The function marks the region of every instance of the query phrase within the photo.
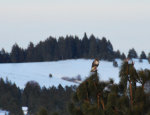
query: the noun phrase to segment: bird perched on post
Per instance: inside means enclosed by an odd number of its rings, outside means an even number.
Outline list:
[[[96,72],[97,70],[97,68],[99,64],[99,60],[97,59],[95,59],[92,64],[92,67],[91,72]]]

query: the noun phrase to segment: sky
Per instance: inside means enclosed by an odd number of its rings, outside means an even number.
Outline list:
[[[56,37],[70,35],[76,35],[82,38],[85,31],[89,37],[92,34],[100,38],[105,37],[113,43],[114,51],[118,49],[122,52],[127,53],[130,48],[135,48],[139,55],[143,49],[146,53],[150,52],[150,6],[150,0],[1,0],[0,3],[0,49],[3,48],[7,51],[10,52],[13,44],[16,43],[21,47],[26,48],[31,40],[36,45],[40,40],[44,40],[50,36]]]

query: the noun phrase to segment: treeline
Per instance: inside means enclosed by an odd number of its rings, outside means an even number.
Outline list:
[[[107,60],[112,60],[115,58],[119,58],[123,59],[125,58],[125,54],[123,53],[121,54],[119,50],[114,52],[113,47],[110,41],[103,37],[102,39],[97,38],[93,35],[92,35],[89,37],[87,37],[86,32],[81,40],[77,36],[73,36],[59,37],[59,39],[53,38],[55,37],[50,37],[44,41],[40,41],[37,45],[34,45],[31,41],[29,45],[26,49],[24,49],[20,47],[16,44],[14,44],[10,53],[7,53],[3,48],[0,52],[0,63],[6,63],[10,62],[14,63],[23,62],[34,62],[45,61],[62,60],[69,59],[88,58],[97,58]]]
[[[116,58],[125,59],[126,57],[133,58],[139,58],[144,59],[149,58],[150,61],[150,52],[148,56],[147,57],[144,51],[141,52],[140,56],[138,56],[138,55],[134,48],[130,49],[127,56],[123,53],[122,54],[119,50],[115,51],[113,49],[111,42],[104,37],[101,39],[97,38],[93,35],[92,35],[89,37],[87,37],[86,32],[81,40],[77,36],[73,36],[59,37],[59,39],[52,37],[47,38],[45,41],[41,41],[36,45],[34,45],[31,41],[29,44],[27,48],[25,49],[24,49],[20,47],[16,44],[13,45],[10,53],[6,52],[3,48],[0,52],[0,63],[11,63],[30,62],[36,62],[47,61],[62,60],[69,59],[88,58],[88,59],[95,58],[102,59],[111,61]]]
[[[23,106],[27,106],[29,109],[29,114],[32,115],[38,115],[38,111],[42,110],[43,107],[50,115],[52,115],[57,113],[61,113],[61,115],[69,115],[67,108],[67,106],[71,99],[71,95],[75,90],[75,86],[68,87],[67,85],[64,89],[60,84],[58,87],[54,87],[46,88],[45,87],[41,88],[37,82],[33,81],[28,82],[23,90],[18,88],[16,85],[7,80],[5,82],[1,77],[0,82],[0,109],[8,110],[10,113],[10,115],[23,115],[21,108]]]
[[[21,96],[21,90],[19,88],[18,89],[16,85],[11,83],[11,82],[7,80],[5,82],[1,77],[0,79],[0,109],[2,109],[10,111],[12,114],[10,115],[23,115],[21,109],[21,99],[22,101]]]

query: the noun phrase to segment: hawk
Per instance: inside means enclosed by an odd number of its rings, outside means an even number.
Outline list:
[[[97,68],[99,64],[99,60],[97,59],[95,59],[92,64],[92,67],[91,72],[96,72],[97,70]]]

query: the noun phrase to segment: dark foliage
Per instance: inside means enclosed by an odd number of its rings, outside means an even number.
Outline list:
[[[41,115],[40,113],[45,111],[45,113],[46,115],[46,111],[50,114],[56,113],[57,112],[62,114],[60,115],[66,115],[68,114],[67,109],[67,105],[69,102],[71,98],[71,94],[73,93],[74,87],[67,87],[67,85],[64,89],[60,84],[57,88],[53,86],[54,87],[48,88],[48,89],[44,87],[43,86],[42,90],[38,84],[38,83],[32,81],[27,83],[25,88],[24,89],[22,96],[22,100],[23,100],[22,104],[29,107],[29,113],[31,114],[35,113],[42,107],[44,107],[46,110],[40,110],[39,114]]]
[[[0,52],[0,63],[6,63],[10,62],[14,63],[25,62],[32,62],[47,61],[60,60],[69,59],[88,58],[96,58],[108,60],[112,60],[115,58],[119,58],[124,59],[125,57],[125,55],[120,53],[119,49],[116,53],[113,49],[113,47],[110,41],[103,37],[102,39],[97,38],[93,35],[92,35],[88,38],[86,34],[86,32],[83,37],[83,39],[79,39],[77,36],[73,36],[59,37],[58,41],[56,38],[52,37],[51,36],[44,41],[40,41],[37,45],[34,45],[31,41],[27,49],[23,49],[16,44],[14,44],[10,53],[5,52],[5,51],[3,48]]]
[[[75,86],[68,87],[67,85],[64,89],[60,84],[58,87],[54,87],[46,88],[45,87],[41,88],[37,82],[33,81],[28,82],[25,87],[24,90],[20,90],[20,89],[16,87],[16,85],[7,80],[5,81],[2,79],[0,79],[0,108],[6,110],[10,111],[10,115],[23,115],[21,108],[23,106],[27,106],[29,109],[29,114],[44,115],[49,115],[58,113],[62,115],[69,115],[68,113],[67,106],[70,100],[71,100],[71,96],[75,89]]]
[[[150,111],[149,112],[150,106],[150,100],[149,95],[150,97],[150,92],[145,91],[145,83],[150,80],[150,70],[142,70],[136,71],[133,64],[130,64],[126,62],[124,62],[121,67],[120,74],[120,83],[118,84],[114,84],[113,80],[111,79],[108,81],[103,82],[99,80],[99,77],[97,73],[92,73],[89,78],[88,78],[80,84],[73,96],[68,108],[69,111],[71,115],[149,115]],[[141,86],[136,86],[136,82],[140,82]],[[129,82],[129,86],[128,87],[127,82]]]
[[[13,84],[9,81],[8,80],[4,81],[4,80],[0,78],[0,108],[2,108],[2,109],[10,111],[10,115],[23,115],[21,109],[21,90],[18,88],[17,88],[15,84]]]
[[[148,55],[148,61],[150,65],[150,52]]]
[[[5,50],[3,48],[0,52],[0,63],[7,63],[11,62],[10,55],[9,53],[5,52]]]
[[[133,48],[129,50],[128,54],[128,58],[132,59],[133,58],[138,58],[137,52],[136,52],[134,48]]]
[[[66,87],[64,88],[60,85],[57,87],[44,88],[46,87],[41,88],[37,82],[33,81],[28,82],[23,90],[21,90],[14,84],[7,80],[0,79],[0,108],[10,111],[10,115],[22,115],[21,106],[25,106],[29,107],[29,114],[34,115],[92,115],[145,115],[149,115],[150,111],[150,90],[149,92],[150,86],[150,70],[146,69],[137,71],[133,63],[128,63],[128,61],[124,61],[121,66],[119,75],[120,79],[119,85],[114,83],[113,79],[104,82],[99,80],[99,76],[97,72],[93,73],[77,87],[76,86]],[[138,82],[141,85],[137,85]]]
[[[140,57],[140,59],[147,59],[147,57],[144,51],[142,51]]]

